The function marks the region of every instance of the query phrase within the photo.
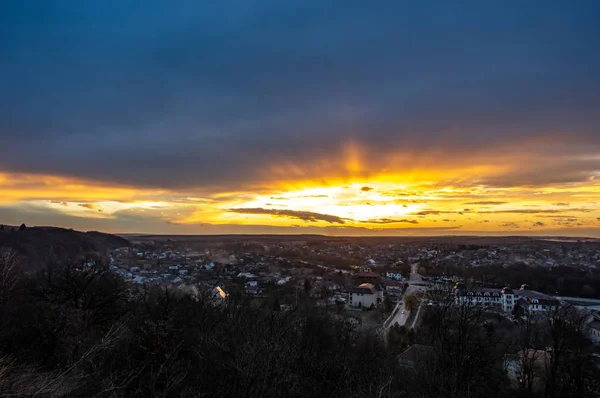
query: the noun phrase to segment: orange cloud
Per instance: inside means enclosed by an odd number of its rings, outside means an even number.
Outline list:
[[[537,228],[547,229],[548,225],[534,221],[532,217],[552,216],[581,217],[577,224],[595,223],[600,206],[600,186],[592,181],[588,184],[502,187],[477,184],[478,178],[507,170],[486,165],[456,166],[436,169],[425,163],[422,170],[415,167],[400,172],[380,170],[369,175],[362,152],[355,146],[352,153],[356,176],[352,175],[345,166],[336,171],[335,164],[346,164],[345,160],[336,159],[316,160],[314,166],[306,168],[290,164],[280,164],[280,172],[270,179],[266,178],[255,187],[242,186],[234,191],[224,189],[209,191],[205,188],[160,190],[55,176],[0,173],[0,206],[18,206],[23,212],[28,204],[73,217],[108,220],[162,223],[190,228],[196,224],[293,226],[299,218],[319,228],[332,223],[357,228],[395,232],[397,224],[406,224],[405,230],[434,227],[440,221],[457,231],[504,231],[531,224]],[[322,173],[320,178],[307,178],[317,172]]]

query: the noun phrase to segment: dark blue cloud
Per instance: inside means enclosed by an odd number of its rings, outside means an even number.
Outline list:
[[[223,0],[219,1],[143,1],[107,0],[96,2],[67,0],[27,2],[7,1],[0,4],[0,142],[3,147],[0,170],[54,173],[144,185],[195,187],[217,182],[236,183],[257,177],[262,167],[278,159],[305,164],[311,156],[336,155],[348,138],[363,143],[372,151],[408,150],[416,152],[439,147],[447,148],[449,157],[480,151],[487,152],[514,141],[551,135],[568,155],[596,154],[600,146],[600,73],[600,4],[596,1],[467,1],[461,2],[433,1],[411,2]],[[541,156],[557,149],[543,147]]]

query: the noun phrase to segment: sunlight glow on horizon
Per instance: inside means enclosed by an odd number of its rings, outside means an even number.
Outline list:
[[[167,222],[174,226],[215,225],[259,225],[283,227],[298,226],[331,227],[355,227],[375,231],[411,230],[453,228],[458,233],[462,230],[488,232],[505,231],[511,233],[557,229],[596,228],[600,225],[600,184],[559,185],[535,187],[493,187],[469,183],[473,178],[460,178],[463,170],[443,170],[436,180],[434,171],[425,171],[423,180],[419,181],[418,172],[412,171],[405,176],[395,173],[374,175],[369,178],[352,178],[291,181],[267,188],[267,183],[258,191],[242,187],[233,191],[158,190],[119,187],[61,177],[28,175],[17,177],[0,173],[0,208],[14,207],[25,210],[49,211],[55,214],[92,220],[143,220],[156,223]]]

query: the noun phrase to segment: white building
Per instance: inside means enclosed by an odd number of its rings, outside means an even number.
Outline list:
[[[383,301],[383,290],[380,285],[375,285],[368,283],[364,283],[356,287],[349,289],[349,305],[357,308],[361,308],[366,307],[366,308],[375,307],[379,306]]]
[[[399,281],[403,280],[402,274],[398,272],[388,272],[390,271],[386,272],[386,278]]]
[[[534,291],[529,291],[527,292],[537,293],[541,295],[531,295],[527,296],[525,295],[521,296],[522,291],[517,291],[518,297],[517,305],[528,313],[530,314],[534,314],[552,311],[557,310],[560,306],[560,302],[553,298]]]
[[[501,289],[479,288],[471,290],[465,289],[463,283],[457,283],[455,290],[457,304],[469,303],[485,306],[495,306],[500,308],[505,312],[512,312],[517,305],[526,312],[532,314],[555,310],[560,306],[560,302],[554,298],[539,292],[528,289],[527,285],[522,285],[520,290],[513,290],[508,287]]]

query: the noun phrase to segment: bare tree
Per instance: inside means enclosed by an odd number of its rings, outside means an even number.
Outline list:
[[[545,350],[538,350],[543,347],[543,334],[540,323],[535,321],[531,314],[527,314],[524,321],[520,322],[519,331],[516,341],[519,354],[520,376],[520,381],[523,387],[531,394],[535,385],[540,385],[539,379],[543,378],[544,367],[539,365],[540,361],[546,361],[546,354]]]
[[[499,393],[504,382],[502,365],[504,354],[503,336],[495,331],[493,315],[485,311],[484,307],[469,300],[461,301],[451,290],[437,292],[435,305],[426,307],[418,338],[419,343],[429,347],[429,354],[424,357],[420,355],[410,378],[414,381],[408,387],[412,396],[431,397],[443,396],[464,398],[468,397],[491,396]]]
[[[5,303],[11,295],[18,280],[20,265],[21,261],[18,253],[11,249],[0,249],[0,304]]]
[[[546,368],[546,375],[545,396],[549,398],[554,397],[593,397],[598,393],[597,374],[592,373],[593,367],[589,365],[589,342],[585,335],[587,314],[572,306],[565,306],[557,309],[548,316],[546,324],[549,336],[549,357]]]

